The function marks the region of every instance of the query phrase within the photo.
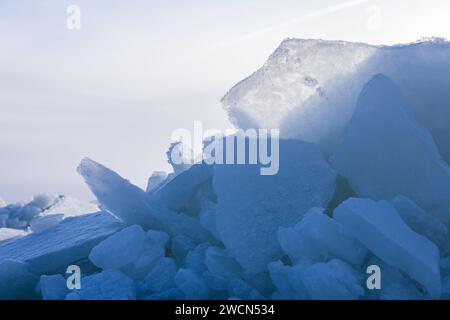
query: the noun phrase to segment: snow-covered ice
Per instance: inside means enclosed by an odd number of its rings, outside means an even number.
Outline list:
[[[439,297],[441,289],[441,282],[439,266],[439,251],[436,245],[423,236],[418,234],[409,228],[401,218],[396,209],[386,201],[382,201],[376,202],[372,200],[352,198],[347,200],[334,210],[334,218],[344,226],[344,231],[357,239],[379,258],[388,264],[398,268],[423,285],[431,296],[435,298]]]
[[[9,228],[3,227],[1,228],[0,229],[0,243],[1,245],[1,241],[7,240],[9,239],[22,237],[28,234],[29,233],[23,230]]]
[[[64,219],[64,214],[50,214],[48,215],[40,216],[36,217],[30,221],[30,227],[31,231],[35,233],[39,233],[56,226]]]
[[[93,213],[100,211],[99,206],[95,203],[81,200],[71,197],[61,196],[57,198],[57,199],[53,205],[47,209],[42,213],[43,215],[60,214],[64,214],[64,217],[69,217],[88,214]]]

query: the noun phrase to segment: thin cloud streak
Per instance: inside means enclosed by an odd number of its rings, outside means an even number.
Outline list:
[[[220,43],[213,47],[215,49],[224,49],[232,47],[249,40],[263,36],[281,29],[302,23],[326,16],[330,14],[334,13],[350,8],[361,5],[365,3],[371,2],[374,0],[351,0],[336,5],[330,6],[294,19],[278,24],[274,25],[252,32],[248,33],[244,35],[231,40]]]

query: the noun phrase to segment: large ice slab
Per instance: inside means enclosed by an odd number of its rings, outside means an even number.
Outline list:
[[[266,269],[267,263],[277,259],[281,252],[277,239],[277,231],[280,226],[294,226],[311,207],[325,207],[333,195],[335,184],[335,173],[324,159],[319,149],[312,144],[293,140],[280,140],[279,173],[272,176],[261,176],[259,165],[216,165],[213,182],[214,188],[218,198],[218,203],[215,216],[217,232],[228,250],[248,272],[257,273]]]
[[[396,209],[386,201],[381,201],[377,202],[367,199],[350,198],[334,210],[334,216],[344,227],[344,231],[356,238],[379,258],[391,266],[396,267],[405,272],[411,277],[423,285],[432,297],[439,297],[441,288],[441,284],[439,264],[439,251],[436,245],[423,236],[418,234],[409,228],[401,218]]]
[[[283,250],[290,258],[293,263],[304,262],[312,263],[319,262],[326,262],[334,258],[338,258],[356,266],[360,266],[365,258],[367,251],[358,241],[345,234],[341,224],[335,220],[327,216],[322,208],[311,208],[306,214],[300,222],[292,228],[288,228],[280,227],[278,231],[278,240]]]
[[[387,46],[373,46],[367,44],[338,41],[286,39],[259,70],[234,86],[222,100],[231,120],[240,128],[281,128],[282,137],[296,137],[311,142],[320,143],[323,149],[331,152],[339,141],[342,134],[352,115],[359,93],[374,74],[382,73],[390,77],[399,88],[411,106],[414,114],[420,123],[430,131],[445,158],[450,162],[450,127],[448,123],[450,116],[450,108],[448,104],[450,97],[447,84],[450,80],[450,64],[448,58],[450,51],[450,43],[438,39],[405,45]]]
[[[400,194],[409,198],[419,205],[424,210],[435,215],[444,221],[450,221],[450,168],[442,159],[430,134],[417,123],[412,116],[408,105],[392,81],[383,75],[377,75],[365,86],[359,97],[356,110],[341,144],[331,159],[332,164],[340,174],[347,178],[354,191],[361,197],[366,197],[378,200],[389,200]]]
[[[12,239],[0,243],[0,262],[7,260],[15,260],[21,262],[28,263],[32,271],[37,274],[48,274],[65,272],[67,266],[82,259],[86,258],[93,247],[108,236],[121,229],[123,225],[121,222],[108,213],[104,212],[75,217],[66,219],[57,226],[37,234],[31,234],[27,236],[16,240]]]

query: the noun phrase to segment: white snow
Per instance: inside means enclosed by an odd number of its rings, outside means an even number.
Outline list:
[[[216,226],[218,234],[228,250],[249,273],[257,273],[266,269],[267,263],[276,259],[280,256],[281,252],[276,236],[279,226],[294,226],[310,208],[316,206],[325,207],[333,194],[335,186],[335,173],[325,161],[319,149],[315,145],[293,140],[280,140],[280,168],[277,175],[269,176],[261,176],[258,165],[215,165],[214,170],[214,189],[218,198],[218,203],[216,213]]]
[[[64,214],[50,214],[48,215],[40,216],[36,217],[30,221],[30,227],[31,231],[35,233],[39,233],[56,226],[64,219]]]
[[[98,208],[96,205],[65,196],[54,196],[42,194],[33,197],[31,201],[27,203],[21,203],[6,205],[0,208],[0,228],[7,228],[19,230],[14,233],[18,235],[25,234],[30,226],[32,232],[40,232],[56,225],[66,217],[98,212]],[[0,241],[6,239],[8,234],[15,234],[10,230],[0,231],[4,235],[0,237]]]
[[[410,229],[403,221],[395,208],[390,205],[387,201],[381,201],[377,202],[366,199],[359,199],[354,198],[347,200],[334,210],[334,218],[344,226],[344,231],[357,239],[379,258],[388,264],[397,268],[405,272],[411,277],[423,285],[431,296],[436,298],[440,296],[441,284],[439,265],[439,251],[434,243]]]
[[[1,228],[0,229],[0,245],[2,241],[15,238],[19,238],[27,235],[29,233],[23,230],[8,228],[3,227]]]
[[[341,144],[331,159],[332,164],[342,176],[346,177],[354,191],[361,197],[366,197],[377,200],[390,199],[400,194],[409,198],[427,212],[435,215],[444,221],[450,221],[450,168],[442,159],[430,134],[417,123],[411,114],[410,108],[392,81],[383,75],[376,75],[364,88],[358,100],[357,107]]]
[[[93,213],[100,211],[98,205],[92,202],[83,201],[72,197],[60,196],[50,208],[46,210],[42,213],[43,215],[60,214],[64,214],[64,217],[69,217],[88,214]]]

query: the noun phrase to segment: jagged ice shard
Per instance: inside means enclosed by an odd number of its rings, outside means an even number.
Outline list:
[[[354,191],[361,197],[366,197],[377,200],[391,199],[400,194],[411,199],[423,209],[445,222],[450,221],[450,168],[441,157],[431,135],[416,122],[407,103],[393,82],[383,75],[376,75],[364,88],[359,97],[356,109],[343,139],[330,161],[342,176],[346,177]]]

